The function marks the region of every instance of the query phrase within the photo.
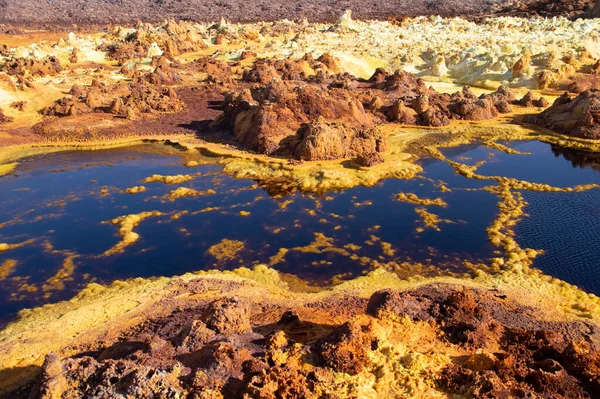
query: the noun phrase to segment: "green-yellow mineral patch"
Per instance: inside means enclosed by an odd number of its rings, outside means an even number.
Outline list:
[[[12,173],[17,166],[18,165],[17,161],[12,163],[0,164],[0,176],[8,175],[8,174]]]
[[[51,291],[59,291],[64,289],[65,287],[64,283],[67,281],[73,281],[73,275],[75,271],[75,264],[74,260],[78,256],[74,254],[68,254],[64,259],[62,267],[51,277],[42,285],[42,289],[45,293],[45,297],[49,297]]]
[[[33,243],[36,239],[31,239],[18,243],[11,244],[7,243],[0,243],[0,253],[3,252],[13,249],[19,248],[26,245]]]
[[[157,174],[148,177],[142,180],[143,183],[147,183],[160,182],[167,184],[179,184],[184,183],[190,181],[194,179],[194,177],[190,175],[183,175],[165,176]]]
[[[203,191],[201,191],[185,187],[178,187],[177,189],[173,190],[164,196],[164,198],[173,201],[179,198],[188,197],[193,197],[216,194],[215,190],[210,189]]]
[[[144,212],[117,217],[109,222],[114,225],[119,225],[118,233],[121,239],[119,243],[104,252],[102,256],[109,256],[123,252],[126,247],[131,245],[139,239],[140,235],[132,230],[143,220],[152,217],[158,217],[163,215],[163,213],[158,211],[147,211],[149,212]]]
[[[417,205],[432,206],[430,205],[445,207],[447,206],[447,203],[441,198],[430,199],[426,198],[419,198],[416,194],[410,193],[400,193],[395,197],[400,201],[405,202]]]
[[[0,266],[0,281],[5,280],[16,271],[17,261],[13,259],[5,259]]]
[[[133,194],[142,193],[146,191],[146,187],[144,186],[134,186],[124,190],[124,192],[131,194]]]
[[[429,228],[439,232],[442,229],[438,226],[442,223],[454,223],[450,220],[446,219],[442,219],[437,215],[428,211],[423,207],[418,207],[420,208],[415,208],[415,212],[421,217],[422,222],[422,226],[416,229],[417,232],[424,232],[425,228]]]
[[[237,256],[239,252],[245,248],[245,243],[239,240],[235,240],[223,239],[218,243],[213,245],[207,250],[207,254],[211,255],[213,257],[218,261],[230,260],[234,260]]]

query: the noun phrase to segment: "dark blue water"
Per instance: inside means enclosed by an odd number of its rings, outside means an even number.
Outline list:
[[[68,298],[90,281],[105,283],[124,278],[177,275],[190,271],[216,268],[226,269],[263,263],[316,283],[324,283],[335,276],[350,278],[371,270],[375,263],[419,263],[431,269],[426,273],[465,272],[462,261],[486,262],[497,250],[488,241],[486,229],[496,217],[498,197],[479,189],[494,182],[465,179],[444,162],[424,160],[425,171],[419,178],[407,181],[390,179],[370,188],[361,187],[319,195],[295,193],[276,198],[254,181],[233,179],[221,172],[222,166],[211,164],[187,169],[178,155],[157,154],[157,147],[142,146],[128,149],[64,153],[32,158],[21,164],[15,175],[0,178],[2,201],[0,212],[0,243],[17,243],[33,240],[19,248],[0,253],[0,265],[9,258],[18,261],[14,272],[0,282],[0,319],[5,323],[20,309]],[[530,206],[525,210],[531,215],[516,227],[521,246],[547,250],[535,263],[543,271],[600,294],[600,280],[594,268],[600,261],[598,234],[600,189],[585,193],[562,194],[523,192]],[[450,158],[464,163],[487,162],[477,170],[481,174],[506,176],[560,186],[600,182],[593,158],[585,154],[556,155],[549,145],[537,142],[510,144],[532,155],[510,155],[484,147],[472,146],[446,151]],[[118,226],[103,223],[119,216],[153,210],[168,214],[143,220],[135,230],[141,238],[122,253],[106,257],[100,255],[119,241]],[[440,232],[430,229],[416,233],[422,222],[414,209],[420,206],[397,201],[395,197],[400,192],[413,193],[426,198],[443,197],[448,207],[427,207],[428,211],[452,222],[439,224]],[[191,181],[177,185],[146,183],[147,192],[133,195],[121,192],[153,174],[199,174]],[[206,251],[225,239],[243,242],[243,248],[229,258],[218,259]],[[47,285],[69,255],[74,255],[75,270],[59,289]],[[180,186],[201,190],[213,189],[217,194],[166,201],[163,196]],[[270,260],[282,248],[290,249],[282,261],[273,264]],[[328,238],[327,246],[314,246],[317,233]],[[176,211],[189,211],[177,220],[169,217]],[[453,191],[444,193],[439,187],[441,180]],[[383,250],[381,241],[391,244],[393,253]],[[411,274],[411,268],[400,268],[403,275]],[[101,196],[100,190],[106,186],[110,194]],[[240,210],[251,212],[247,217],[240,216]],[[199,212],[210,207],[220,208],[207,212]]]
[[[534,266],[551,275],[576,285],[588,292],[600,294],[600,190],[595,189],[578,193],[557,193],[520,190],[528,204],[524,211],[528,214],[515,228],[516,238],[521,247],[526,248],[542,249],[546,252],[535,260]],[[535,141],[510,143],[511,147],[529,155],[508,155],[482,146],[449,158],[470,165],[482,160],[487,161],[477,169],[477,173],[489,176],[499,175],[537,183],[548,184],[557,187],[569,187],[588,184],[600,184],[600,154],[565,149]],[[427,171],[449,168],[448,164],[436,163]],[[488,181],[471,180],[462,178],[470,184],[487,185]],[[460,184],[460,176],[445,177],[455,184]],[[471,158],[461,161],[461,157]]]

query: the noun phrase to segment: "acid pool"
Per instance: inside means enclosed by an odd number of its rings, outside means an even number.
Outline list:
[[[207,269],[229,269],[263,263],[318,285],[354,277],[381,265],[404,276],[468,273],[466,264],[486,263],[501,253],[490,243],[486,230],[497,217],[499,196],[482,189],[495,181],[469,179],[458,174],[447,162],[422,159],[424,173],[412,180],[387,179],[372,187],[361,187],[319,194],[294,193],[274,195],[275,191],[252,180],[239,180],[222,173],[222,166],[211,163],[188,169],[172,148],[166,155],[157,144],[122,149],[68,152],[24,159],[12,176],[1,177],[0,242],[17,246],[0,253],[0,325],[10,321],[18,310],[70,298],[89,282],[105,283],[135,277],[169,276]],[[528,204],[525,217],[514,228],[520,247],[545,250],[533,265],[547,273],[600,295],[600,189],[576,193],[557,193],[520,190]],[[600,183],[599,159],[592,154],[561,149],[536,141],[505,143],[522,153],[514,155],[475,144],[442,151],[448,159],[470,165],[479,164],[477,174],[503,176],[560,187]],[[155,211],[132,229],[140,237],[118,251],[111,251],[122,239],[116,217]],[[156,173],[164,176],[189,175],[193,178],[180,184],[142,181]],[[397,199],[400,193],[437,201],[430,205]],[[175,198],[172,193],[180,187],[193,190],[199,195]],[[126,189],[144,185],[145,191],[132,194]]]

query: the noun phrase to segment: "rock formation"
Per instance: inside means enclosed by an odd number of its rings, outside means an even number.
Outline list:
[[[380,397],[400,394],[425,395],[431,388],[442,394],[489,398],[508,397],[516,391],[522,397],[559,397],[588,398],[600,395],[600,354],[597,329],[584,322],[540,321],[532,309],[516,303],[495,291],[440,284],[430,284],[408,291],[387,289],[374,293],[368,301],[348,295],[309,304],[304,318],[294,310],[270,305],[268,299],[260,304],[235,297],[223,297],[202,305],[182,309],[142,323],[123,333],[122,339],[92,352],[86,350],[62,360],[53,352],[47,356],[30,398],[78,397],[83,398],[123,396],[142,397],[245,398],[327,397],[326,392],[339,392],[342,397],[367,387],[357,382],[369,378],[368,391]],[[342,313],[349,321],[325,327],[314,322],[315,312],[332,320]],[[287,299],[290,308],[295,302]]]
[[[332,89],[326,90],[318,86],[295,81],[275,81],[266,85],[243,91],[238,94],[230,93],[225,100],[225,111],[217,123],[232,130],[237,140],[246,147],[264,154],[294,153],[299,141],[304,143],[297,153],[304,157],[314,154],[319,159],[334,159],[344,154],[336,145],[342,140],[349,140],[357,133],[349,134],[351,128],[360,131],[374,126],[374,117],[366,112],[361,102],[348,91],[341,89]],[[304,125],[314,122],[320,117],[323,123],[310,125],[300,133],[300,128]],[[325,125],[323,122],[335,122],[335,125]],[[336,151],[329,154],[319,152],[319,151]],[[337,137],[328,137],[331,133]],[[351,137],[345,138],[346,133]]]
[[[129,116],[133,113],[172,113],[179,112],[185,109],[185,104],[180,100],[173,89],[162,88],[151,85],[134,83],[107,86],[100,84],[83,89],[78,86],[74,86],[71,91],[73,93],[71,97],[64,97],[58,100],[52,105],[41,110],[42,114],[48,116],[72,116],[95,112],[104,112],[124,116]]]
[[[0,124],[2,124],[9,123],[13,121],[13,118],[6,115],[5,115],[3,110],[1,108],[0,110]]]
[[[553,103],[549,108],[537,115],[528,116],[525,120],[529,123],[535,124],[569,136],[590,139],[600,139],[600,94],[595,92],[586,91],[573,98],[567,93],[564,94]]]

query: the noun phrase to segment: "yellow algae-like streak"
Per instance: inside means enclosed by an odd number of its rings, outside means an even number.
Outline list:
[[[5,280],[16,271],[17,261],[13,259],[5,259],[0,266],[0,281]]]
[[[62,266],[52,277],[48,278],[42,286],[42,290],[45,292],[45,296],[49,297],[51,291],[57,291],[64,290],[65,286],[65,281],[72,281],[76,266],[74,261],[78,256],[74,254],[68,254],[63,262]]]
[[[349,188],[360,185],[372,186],[378,183],[381,179],[388,178],[411,179],[422,171],[421,167],[411,161],[412,155],[407,153],[402,153],[402,148],[382,154],[384,162],[367,168],[353,164],[348,160],[322,161],[311,161],[296,165],[285,163],[278,159],[254,154],[250,156],[241,152],[236,152],[213,145],[209,145],[210,152],[227,157],[218,160],[224,165],[224,172],[236,178],[250,178],[266,184],[284,184],[286,188],[309,192],[323,192],[329,190]]]
[[[185,187],[178,187],[177,189],[173,190],[167,194],[165,194],[164,198],[173,201],[176,199],[186,197],[193,197],[216,194],[216,191],[209,189],[204,191],[200,191],[193,189]]]
[[[426,210],[426,208],[420,207],[422,208],[416,208],[415,212],[421,217],[424,227],[417,228],[417,232],[423,232],[425,228],[430,228],[436,231],[440,232],[441,228],[438,226],[442,223],[454,223],[450,220],[446,219],[442,219],[437,215]]]
[[[144,186],[134,186],[124,190],[125,193],[134,194],[142,193],[146,191],[146,187]]]
[[[235,240],[223,239],[218,243],[211,246],[206,252],[208,254],[214,257],[218,261],[230,260],[234,260],[240,251],[242,251],[245,247],[245,243],[239,240]]]
[[[32,243],[36,240],[35,239],[31,239],[18,243],[13,244],[5,243],[0,243],[0,253],[3,252],[13,249],[15,249]]]
[[[400,193],[396,195],[396,199],[400,201],[409,203],[417,205],[422,205],[427,206],[431,205],[443,207],[447,207],[447,203],[441,198],[430,199],[428,198],[419,198],[416,194],[410,193]]]
[[[155,174],[142,180],[143,183],[161,182],[167,184],[179,184],[184,183],[190,181],[194,179],[194,177],[190,175],[180,175],[166,176]]]
[[[9,174],[13,172],[16,167],[17,167],[18,163],[14,162],[13,163],[1,164],[0,165],[0,176],[8,175]]]
[[[121,241],[114,246],[103,253],[103,256],[109,256],[123,252],[126,247],[131,245],[139,239],[140,235],[132,230],[143,220],[152,217],[158,217],[163,215],[163,213],[159,211],[148,211],[135,214],[121,216],[110,221],[111,224],[115,225],[119,225],[118,233],[121,239]]]

